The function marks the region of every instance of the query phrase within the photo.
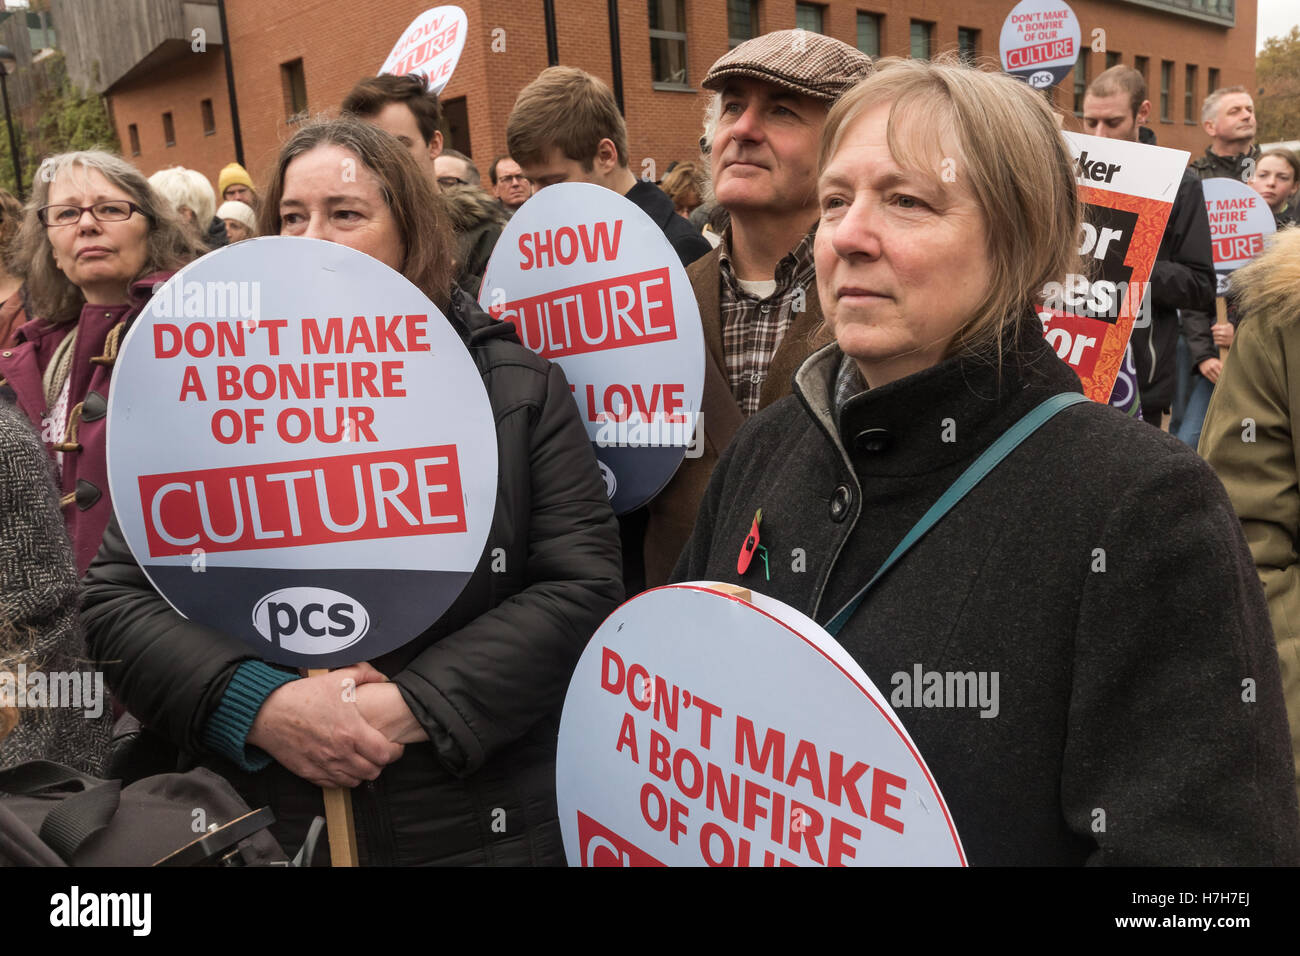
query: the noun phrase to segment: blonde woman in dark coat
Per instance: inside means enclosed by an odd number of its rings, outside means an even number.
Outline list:
[[[1220,484],[1189,447],[1100,403],[1081,400],[1079,380],[1046,343],[1035,307],[1044,284],[1073,272],[1080,213],[1071,158],[1041,95],[1010,77],[956,65],[912,60],[886,62],[831,109],[822,143],[816,259],[819,297],[835,342],[809,356],[795,375],[794,393],[750,419],[722,457],[674,579],[743,582],[793,606],[833,632],[893,705],[935,778],[972,864],[1058,865],[1253,864],[1300,862],[1300,828],[1283,700],[1265,602],[1238,523]],[[898,544],[972,465],[1022,421],[1039,425],[861,594]],[[771,582],[736,575],[737,553],[760,506],[762,540],[771,556]],[[916,673],[973,677],[978,697],[916,692]]]

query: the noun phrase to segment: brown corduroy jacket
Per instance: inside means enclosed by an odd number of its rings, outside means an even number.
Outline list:
[[[649,503],[649,517],[644,540],[646,587],[665,585],[681,551],[691,535],[698,510],[719,457],[744,419],[728,384],[723,346],[720,307],[721,278],[718,248],[686,267],[700,310],[706,352],[704,397],[701,405],[703,433],[695,457],[687,457],[664,490]],[[813,351],[832,340],[825,328],[815,285],[805,288],[807,309],[796,317],[783,336],[774,355],[760,394],[760,411],[791,392],[794,372]]]

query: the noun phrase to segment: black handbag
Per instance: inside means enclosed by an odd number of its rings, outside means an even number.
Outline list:
[[[223,865],[228,866],[290,866],[288,857],[266,828],[275,820],[268,807],[252,811],[226,780],[205,768],[148,776],[124,787],[121,780],[102,780],[49,761],[34,760],[0,771],[0,865],[85,866]],[[306,850],[321,827],[314,823]]]

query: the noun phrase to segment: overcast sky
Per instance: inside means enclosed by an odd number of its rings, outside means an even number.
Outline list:
[[[1272,36],[1286,35],[1293,26],[1300,24],[1300,3],[1295,0],[1258,0],[1257,49],[1262,47],[1266,39]]]

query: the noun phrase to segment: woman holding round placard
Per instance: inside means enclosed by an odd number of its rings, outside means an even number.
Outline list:
[[[1045,284],[1083,271],[1074,254],[1081,213],[1071,159],[1045,101],[1023,82],[959,64],[888,60],[832,108],[823,134],[815,256],[822,309],[836,340],[800,366],[793,395],[749,420],[719,465],[674,580],[724,580],[755,587],[809,615],[835,634],[893,705],[944,796],[972,864],[1296,863],[1300,858],[1300,834],[1285,713],[1266,605],[1239,525],[1218,480],[1187,446],[1100,403],[1083,401],[1079,379],[1046,342],[1036,307]],[[770,581],[737,575],[737,556],[761,507],[760,539],[770,554]]]
[[[480,369],[494,413],[499,456],[497,501],[488,540],[477,568],[459,598],[433,626],[400,649],[369,663],[306,678],[256,659],[247,645],[182,619],[151,586],[113,524],[89,577],[85,616],[92,649],[127,708],[186,751],[230,778],[253,805],[270,804],[284,845],[300,845],[312,817],[322,812],[321,787],[354,787],[352,800],[362,864],[535,864],[563,862],[554,798],[554,760],[559,712],[569,677],[589,636],[623,597],[617,528],[586,433],[561,370],[521,347],[509,323],[496,323],[453,283],[452,250],[456,247],[443,202],[402,145],[382,131],[350,118],[302,127],[282,149],[261,209],[260,233],[327,239],[366,253],[404,275],[441,309]],[[457,414],[449,407],[428,414]]]
[[[10,261],[25,276],[32,319],[17,330],[14,344],[0,348],[0,391],[23,408],[57,462],[64,522],[72,539],[78,572],[84,572],[95,554],[112,511],[105,459],[106,409],[117,350],[129,326],[152,295],[156,285],[203,252],[137,169],[120,158],[104,152],[73,152],[52,157],[41,164]]]

